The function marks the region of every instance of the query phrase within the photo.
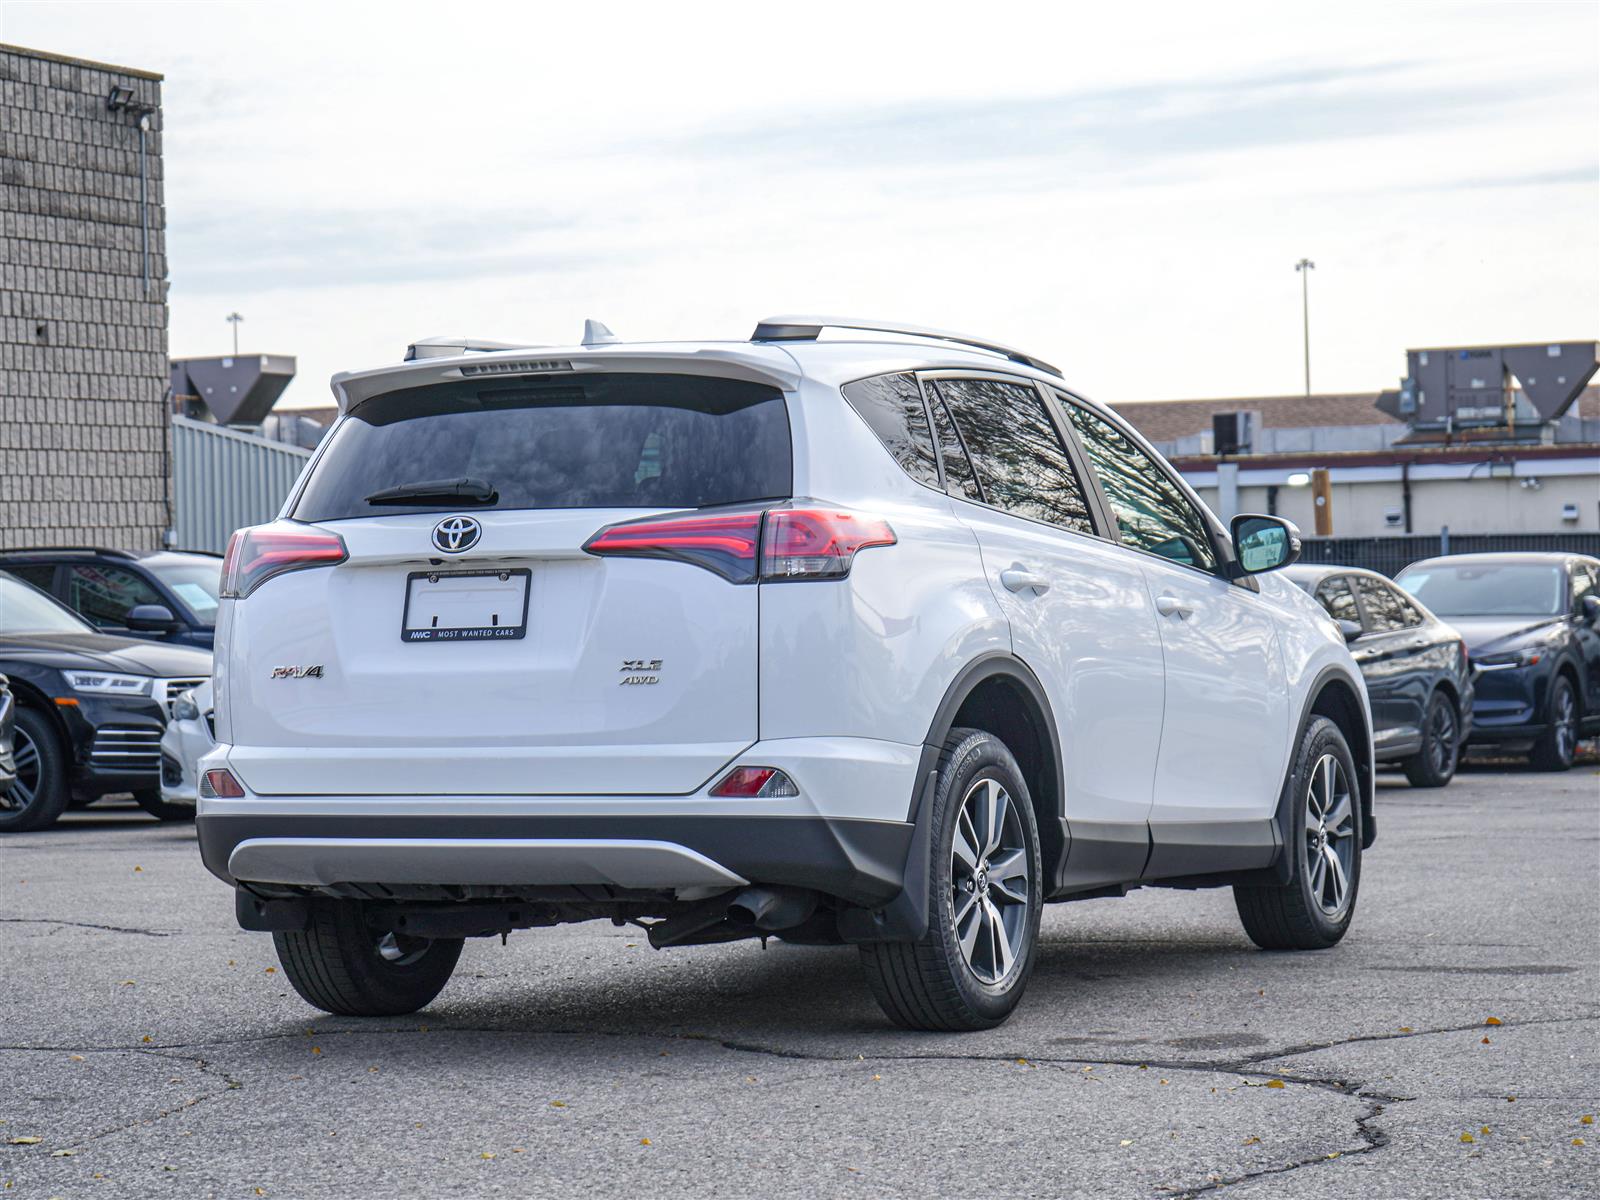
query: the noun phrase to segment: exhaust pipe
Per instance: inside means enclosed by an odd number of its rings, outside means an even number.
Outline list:
[[[817,908],[818,895],[812,890],[784,886],[767,887],[756,886],[746,889],[737,895],[727,909],[727,920],[733,925],[765,932],[786,930],[802,924],[811,917]]]

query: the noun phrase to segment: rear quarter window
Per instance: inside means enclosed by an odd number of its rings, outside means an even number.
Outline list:
[[[891,374],[843,384],[842,391],[847,401],[866,422],[903,470],[915,480],[936,489],[940,486],[935,446],[920,388],[914,376],[907,374]]]
[[[691,508],[789,497],[792,493],[792,452],[788,417],[781,391],[759,384],[695,376],[614,373],[486,384],[478,381],[434,385],[384,394],[355,407],[333,435],[292,514],[302,522],[461,509],[458,498],[374,506],[365,498],[383,490],[426,481],[468,478],[490,483],[498,496],[493,504],[470,504],[470,509]]]

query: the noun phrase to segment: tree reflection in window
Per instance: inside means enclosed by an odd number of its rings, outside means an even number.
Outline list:
[[[1120,528],[1123,544],[1207,571],[1214,570],[1217,561],[1207,525],[1197,509],[1151,457],[1116,426],[1073,402],[1062,400],[1069,417],[1075,427]]]
[[[1078,533],[1094,533],[1085,493],[1038,393],[1028,385],[981,379],[941,379],[934,386],[951,411],[989,503],[1020,516],[1049,523]]]

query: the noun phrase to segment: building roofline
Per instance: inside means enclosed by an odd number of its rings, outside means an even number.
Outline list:
[[[158,82],[164,81],[164,75],[156,72],[46,51],[0,42],[0,51],[9,52],[32,58],[117,73]]]
[[[1324,451],[1299,451],[1254,455],[1223,456],[1207,455],[1172,455],[1168,461],[1181,472],[1215,470],[1219,463],[1232,463],[1242,470],[1328,467],[1420,465],[1434,463],[1600,458],[1600,445],[1589,443],[1530,444],[1504,443],[1460,446],[1420,446],[1396,447],[1388,450]]]

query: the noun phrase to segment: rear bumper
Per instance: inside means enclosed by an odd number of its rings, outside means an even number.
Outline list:
[[[204,865],[223,881],[312,889],[341,885],[547,886],[596,885],[666,891],[690,898],[753,883],[806,887],[860,906],[881,905],[900,891],[913,828],[909,822],[796,816],[706,815],[550,815],[524,811],[472,816],[386,814],[352,815],[282,815],[227,811],[228,801],[202,800],[196,826]]]

